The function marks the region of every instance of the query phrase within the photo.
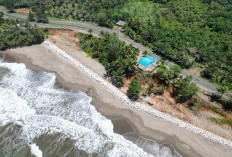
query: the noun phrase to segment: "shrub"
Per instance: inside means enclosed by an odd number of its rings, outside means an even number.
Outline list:
[[[223,124],[227,124],[232,127],[232,121],[227,119],[222,119],[219,121]]]
[[[215,118],[214,117],[210,117],[209,119],[210,121],[220,125],[223,124]]]
[[[226,115],[223,111],[219,110],[215,107],[210,106],[210,109],[216,113],[222,115],[220,116],[226,117]]]
[[[196,109],[198,109],[205,106],[203,105],[205,104],[200,104],[196,106]]]

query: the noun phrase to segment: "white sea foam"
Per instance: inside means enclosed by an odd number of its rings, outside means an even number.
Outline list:
[[[168,144],[159,144],[158,142],[147,139],[143,137],[139,136],[132,132],[130,132],[125,134],[124,133],[124,137],[129,140],[136,144],[137,145],[145,150],[146,152],[154,154],[159,154],[159,156],[164,157],[170,157],[170,154],[173,154],[173,156],[182,156],[177,152],[176,151],[172,145]]]
[[[17,95],[17,94],[11,91],[0,87],[0,126],[3,126],[11,122],[11,123],[18,122],[18,120],[23,120],[35,114],[35,110],[30,108],[25,100],[20,99]]]
[[[27,141],[29,143],[35,143],[35,139],[38,139],[42,134],[50,135],[57,133],[61,133],[63,139],[69,138],[75,141],[75,147],[89,154],[98,154],[98,156],[152,156],[144,151],[136,145],[126,139],[122,136],[114,133],[112,123],[104,117],[90,104],[91,100],[85,93],[78,91],[67,91],[60,89],[54,89],[53,87],[55,83],[55,75],[51,73],[37,72],[37,73],[27,69],[24,64],[10,63],[1,63],[0,68],[6,68],[10,71],[0,80],[0,127],[10,123],[13,123],[21,126],[20,138]],[[40,155],[34,144],[30,148],[35,150],[36,154]]]
[[[54,44],[51,41],[47,40],[42,44],[47,48],[51,51],[51,52],[55,54],[62,60],[72,65],[77,68],[84,73],[101,84],[103,87],[113,94],[121,99],[126,102],[127,105],[136,109],[145,111],[146,112],[150,114],[161,118],[167,121],[177,125],[193,132],[197,134],[199,134],[206,138],[227,146],[231,148],[232,148],[232,141],[226,139],[214,134],[210,132],[197,127],[193,125],[178,119],[167,114],[159,111],[144,104],[136,102],[133,102],[124,94],[117,88],[111,84],[107,82],[99,76],[83,65],[76,59],[75,59],[60,49]]]
[[[35,143],[34,143],[30,145],[31,151],[31,153],[37,157],[42,157],[42,152],[39,148]]]

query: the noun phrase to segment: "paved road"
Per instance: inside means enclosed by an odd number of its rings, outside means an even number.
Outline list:
[[[98,35],[100,31],[105,31],[111,33],[116,33],[120,39],[124,41],[129,44],[131,44],[135,47],[139,49],[140,51],[144,51],[147,50],[152,56],[158,60],[162,58],[158,55],[152,52],[151,49],[148,48],[139,43],[138,43],[127,37],[123,35],[124,34],[117,30],[114,30],[102,27],[96,25],[83,22],[79,22],[60,20],[49,20],[50,23],[49,24],[45,24],[41,23],[31,22],[31,24],[36,25],[41,27],[56,28],[62,28],[76,30],[89,31],[87,30],[92,29],[94,34]],[[216,93],[218,93],[216,87],[202,80],[197,78],[198,77],[193,76],[193,80],[192,81],[197,84],[200,88],[209,92]],[[16,18],[27,19],[27,16],[19,14],[13,13],[8,13],[5,11],[0,9],[0,11],[4,13],[4,18]],[[185,76],[185,77],[191,75],[191,74],[183,70],[182,75]],[[170,66],[174,64],[170,62],[166,62],[167,66]]]

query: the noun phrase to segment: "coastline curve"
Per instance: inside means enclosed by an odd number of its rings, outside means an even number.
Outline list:
[[[182,128],[184,128],[196,134],[197,134],[201,135],[207,139],[220,143],[222,145],[229,146],[227,147],[232,148],[232,141],[226,139],[220,136],[214,134],[208,131],[202,129],[189,123],[183,121],[178,119],[178,118],[171,116],[168,114],[164,113],[144,104],[138,102],[134,102],[132,101],[116,87],[111,84],[107,82],[102,78],[88,68],[83,65],[76,59],[75,59],[59,48],[49,40],[47,40],[41,45],[43,45],[52,53],[65,62],[66,62],[77,68],[83,73],[85,74],[96,81],[108,91],[122,100],[129,106],[138,110],[141,110],[146,112],[154,116],[161,118]]]

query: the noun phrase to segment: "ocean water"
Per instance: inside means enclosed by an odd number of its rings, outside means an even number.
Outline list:
[[[55,74],[44,72],[36,72],[29,70],[24,64],[10,63],[4,62],[0,64],[0,156],[6,156],[25,157],[29,156],[46,157],[64,157],[62,156],[71,157],[77,156],[83,157],[87,156],[100,157],[135,157],[139,156],[144,157],[150,156],[163,157],[174,157],[179,156],[171,147],[164,145],[160,145],[156,142],[137,136],[133,134],[119,135],[113,132],[113,126],[110,120],[101,115],[91,104],[91,97],[87,96],[84,92],[73,90],[64,90],[57,87],[55,83]]]

